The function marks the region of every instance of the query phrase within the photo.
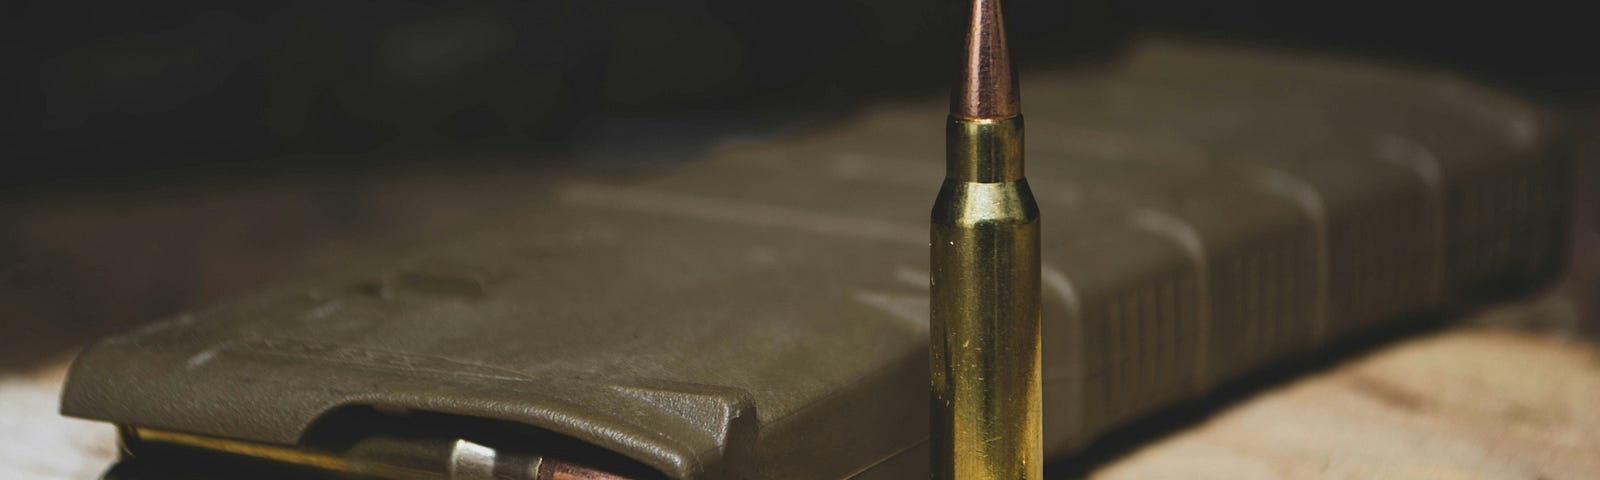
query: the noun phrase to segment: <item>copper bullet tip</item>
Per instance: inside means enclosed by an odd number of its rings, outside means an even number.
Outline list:
[[[956,118],[970,120],[1001,120],[1018,116],[1020,112],[1020,92],[1007,44],[1000,0],[972,0],[961,66],[952,96],[951,115]]]
[[[550,458],[546,458],[538,480],[629,480],[628,478],[611,473],[576,464]]]

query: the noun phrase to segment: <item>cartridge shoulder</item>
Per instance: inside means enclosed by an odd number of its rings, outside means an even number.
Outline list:
[[[940,225],[1026,224],[1038,222],[1039,212],[1033,194],[1025,179],[1008,182],[991,183],[965,182],[947,179],[943,184],[934,205],[932,216],[933,224]]]

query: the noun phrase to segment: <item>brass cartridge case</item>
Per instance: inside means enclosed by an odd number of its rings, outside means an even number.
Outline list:
[[[973,120],[951,117],[947,127],[947,174],[932,211],[931,246],[931,370],[932,374],[931,479],[1042,479],[1040,236],[1039,211],[1023,174],[1023,124],[1021,115],[999,120]]]
[[[135,457],[146,455],[149,445],[186,448],[234,455],[329,473],[337,477],[373,478],[410,480],[629,480],[622,476],[576,464],[529,453],[501,450],[461,439],[435,438],[413,438],[379,435],[360,440],[341,452],[261,443],[122,425],[119,431],[124,451]]]

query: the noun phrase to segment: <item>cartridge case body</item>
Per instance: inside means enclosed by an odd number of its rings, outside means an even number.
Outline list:
[[[931,479],[1038,479],[1042,477],[1040,282],[1040,228],[1038,208],[1022,172],[1022,120],[1019,116],[997,121],[950,119],[947,129],[947,174],[932,211],[931,244]]]

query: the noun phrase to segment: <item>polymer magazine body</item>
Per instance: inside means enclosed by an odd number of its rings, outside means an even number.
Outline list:
[[[624,177],[573,178],[529,205],[508,206],[504,221],[377,262],[274,288],[95,344],[78,358],[64,394],[63,413],[122,424],[134,458],[143,444],[180,443],[193,455],[248,457],[327,471],[350,466],[363,434],[425,434],[533,454],[566,453],[629,478],[916,478],[927,472],[928,366],[927,206],[944,174],[941,102],[876,106],[821,129],[768,138],[730,139],[699,161]],[[1044,421],[1046,458],[1065,458],[1121,424],[1202,395],[1229,380],[1314,351],[1352,333],[1531,290],[1554,276],[1563,264],[1571,205],[1570,160],[1556,119],[1523,101],[1451,77],[1340,61],[1169,41],[1145,41],[1112,65],[1069,72],[1032,72],[1023,88],[1029,110],[1028,179],[1043,212]]]

